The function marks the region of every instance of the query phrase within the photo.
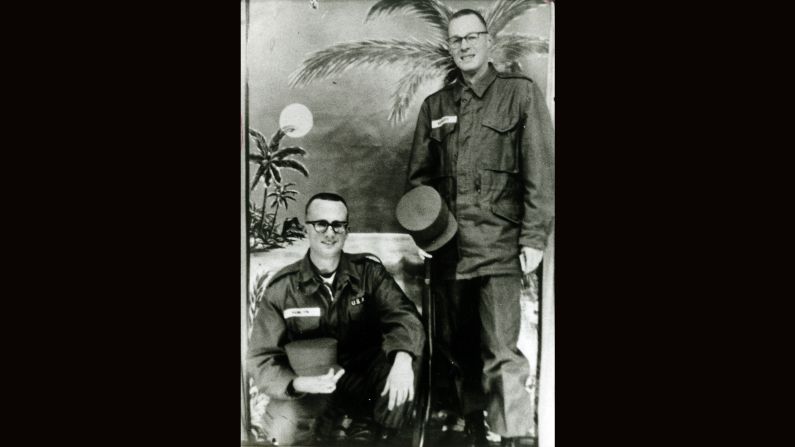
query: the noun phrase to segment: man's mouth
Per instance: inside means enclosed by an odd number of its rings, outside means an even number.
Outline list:
[[[460,56],[460,59],[463,61],[468,61],[474,58],[475,55],[473,54],[466,54],[468,55],[464,55]]]

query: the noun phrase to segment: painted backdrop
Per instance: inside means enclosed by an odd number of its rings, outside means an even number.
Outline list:
[[[277,129],[280,112],[290,103],[305,104],[313,114],[314,126],[303,138],[284,138],[282,146],[299,145],[308,152],[301,160],[310,172],[308,178],[294,172],[286,172],[286,181],[294,182],[299,194],[286,212],[280,211],[280,216],[303,218],[302,210],[308,197],[322,190],[335,191],[347,198],[351,205],[351,224],[356,232],[401,232],[394,216],[394,208],[403,192],[412,136],[421,100],[437,89],[431,84],[423,85],[406,111],[406,119],[398,124],[389,123],[390,96],[406,67],[352,68],[339,75],[294,88],[289,87],[288,78],[309,54],[338,43],[375,39],[426,40],[433,30],[419,17],[400,11],[375,17],[365,22],[368,10],[375,4],[376,0],[319,0],[317,9],[312,8],[310,0],[250,0],[247,53],[249,126],[270,137]],[[547,39],[549,35],[550,15],[549,5],[541,5],[527,12],[506,26],[505,32],[516,32]],[[521,62],[522,67],[545,92],[547,80],[547,55],[530,55]],[[462,8],[489,8],[491,1],[453,1],[443,2],[454,10]],[[250,196],[255,203],[261,204],[261,189]]]
[[[417,113],[422,100],[441,86],[431,82],[421,86],[405,110],[405,120],[389,121],[393,90],[407,70],[406,66],[355,67],[336,75],[291,87],[290,77],[310,54],[339,43],[369,40],[428,40],[433,30],[419,17],[399,11],[364,20],[376,0],[250,0],[241,25],[243,71],[242,80],[247,87],[242,112],[249,127],[257,130],[270,140],[279,125],[279,115],[288,104],[299,103],[307,106],[313,115],[313,128],[301,138],[284,137],[280,147],[301,146],[307,155],[294,157],[306,167],[308,177],[289,169],[282,169],[283,183],[291,182],[298,193],[285,209],[278,211],[278,224],[292,217],[302,221],[305,201],[316,192],[331,191],[341,194],[349,201],[352,232],[346,251],[369,251],[378,254],[408,296],[419,306],[421,263],[412,240],[402,232],[394,217],[394,209],[404,190],[406,171]],[[242,282],[249,295],[242,297],[242,326],[246,328],[259,278],[265,279],[277,269],[301,256],[308,247],[305,240],[271,251],[245,255]],[[545,40],[549,38],[550,5],[540,5],[511,22],[504,28],[504,33],[520,33]],[[537,302],[529,296],[523,296],[523,333],[520,343],[533,365],[536,357]],[[257,428],[268,399],[252,390],[250,406],[246,386],[242,386],[241,440],[248,438],[246,427],[249,409],[253,428],[250,439],[261,439]],[[520,59],[521,70],[528,74],[546,91],[548,62],[547,54],[533,54]],[[463,8],[488,9],[492,1],[445,1],[452,10]],[[263,188],[257,187],[250,194],[251,203],[261,206]],[[246,135],[244,151],[256,154],[256,145]],[[246,164],[248,180],[253,177],[256,164]],[[246,335],[244,331],[240,353],[245,353]]]

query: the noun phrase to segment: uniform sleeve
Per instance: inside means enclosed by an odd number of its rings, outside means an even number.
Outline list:
[[[403,292],[390,274],[380,265],[373,265],[374,273],[374,281],[375,289],[373,295],[378,307],[378,312],[383,339],[382,348],[388,358],[392,359],[396,351],[406,351],[415,358],[420,357],[423,351],[425,340],[425,333],[416,307]]]
[[[554,132],[550,116],[542,94],[536,83],[531,83],[525,107],[525,121],[521,144],[524,197],[524,212],[519,243],[523,246],[527,246],[542,250],[546,247],[547,238],[551,230],[554,212]]]
[[[432,160],[429,148],[430,136],[430,130],[429,107],[426,100],[421,106],[414,134],[408,170],[407,186],[407,190],[420,185],[427,185],[429,181],[433,176],[435,167]]]
[[[288,386],[293,378],[297,376],[290,366],[283,347],[286,343],[286,328],[282,313],[272,302],[273,292],[269,287],[259,303],[254,319],[247,356],[247,367],[250,374],[259,390],[273,398],[288,400],[296,399],[301,395],[292,395],[287,392]]]

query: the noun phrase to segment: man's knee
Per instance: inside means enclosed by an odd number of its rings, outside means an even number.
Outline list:
[[[274,399],[269,402],[262,420],[262,428],[268,441],[284,445],[307,443],[313,439],[318,418],[326,409],[329,404],[329,397],[325,395],[307,395],[299,399],[293,400],[282,400]]]

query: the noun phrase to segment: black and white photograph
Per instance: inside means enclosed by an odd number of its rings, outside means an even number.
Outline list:
[[[551,0],[241,0],[241,156],[240,160],[241,258],[240,337],[241,445],[346,446],[555,446],[555,5]]]

